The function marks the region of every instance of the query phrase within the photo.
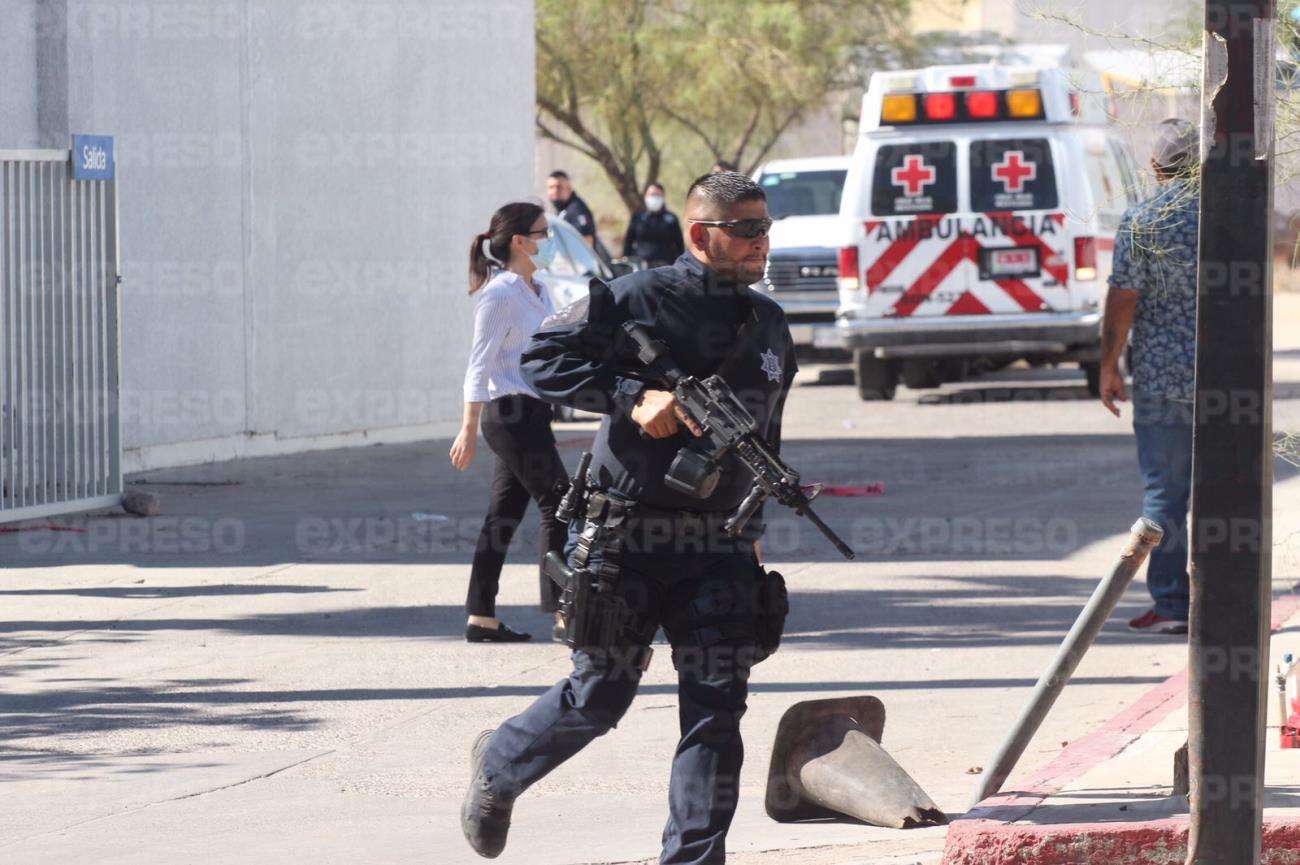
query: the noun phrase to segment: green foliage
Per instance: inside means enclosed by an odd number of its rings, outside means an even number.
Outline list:
[[[735,162],[743,172],[755,170],[786,130],[825,106],[834,93],[863,86],[867,70],[884,56],[896,57],[912,49],[907,27],[907,0],[537,0],[538,123],[541,134],[580,151],[599,164],[629,210],[637,208],[645,183],[666,180],[679,186],[719,158]]]

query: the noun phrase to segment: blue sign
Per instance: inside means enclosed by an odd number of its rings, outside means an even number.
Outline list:
[[[112,180],[114,176],[113,136],[91,135],[73,135],[72,158],[73,174],[74,180]]]

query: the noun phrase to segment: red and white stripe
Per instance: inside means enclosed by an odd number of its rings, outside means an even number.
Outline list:
[[[1070,308],[1068,284],[1069,269],[1063,213],[1048,215],[1060,228],[1052,243],[1031,232],[1016,235],[937,237],[921,239],[915,230],[908,236],[879,242],[880,253],[866,264],[865,283],[868,294],[865,311],[869,316],[892,317],[993,314]],[[1037,248],[1042,272],[1058,283],[1047,287],[1043,278],[983,280],[979,279],[979,255],[982,248],[1014,248],[1019,246]],[[914,218],[917,226],[937,225],[941,219],[958,217],[923,216]],[[865,224],[868,240],[877,235],[883,220],[871,220]],[[885,285],[904,287],[903,293],[879,291]],[[1009,217],[1002,213],[988,213],[987,217]]]

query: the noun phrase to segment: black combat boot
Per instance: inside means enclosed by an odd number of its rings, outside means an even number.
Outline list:
[[[513,802],[504,800],[492,792],[483,773],[483,763],[489,740],[494,731],[488,730],[479,734],[471,750],[471,780],[462,806],[461,821],[463,833],[473,849],[484,858],[496,858],[505,849]]]

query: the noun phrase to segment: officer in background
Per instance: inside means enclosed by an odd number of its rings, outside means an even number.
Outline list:
[[[592,486],[581,537],[571,563],[616,571],[615,593],[631,611],[630,620],[609,651],[573,651],[573,673],[495,731],[482,733],[472,749],[472,780],[462,808],[462,828],[477,853],[493,858],[504,848],[514,801],[521,793],[619,722],[632,702],[657,628],[664,628],[678,675],[680,739],[673,758],[661,863],[716,865],[725,861],[725,838],[737,805],[743,750],[739,724],[746,707],[750,667],[773,649],[783,621],[763,599],[776,574],[763,571],[759,561],[760,518],[751,520],[740,537],[725,536],[721,525],[747,494],[753,480],[733,457],[723,460],[721,479],[710,496],[698,498],[668,487],[663,479],[679,449],[699,433],[672,394],[623,376],[614,365],[590,359],[584,334],[595,326],[586,320],[568,321],[582,313],[582,301],[557,315],[524,351],[523,373],[544,399],[606,414],[593,445]],[[778,450],[783,404],[798,366],[782,308],[765,295],[747,289],[765,272],[770,224],[764,192],[749,177],[728,173],[702,176],[692,186],[687,199],[688,249],[672,266],[633,273],[612,283],[614,322],[635,321],[665,344],[675,363],[692,376],[721,375],[757,420],[759,433]],[[606,543],[584,552],[583,541],[595,526],[607,531]]]
[[[590,209],[582,198],[575,192],[569,175],[561,170],[555,170],[548,176],[547,187],[547,195],[558,216],[577,230],[589,246],[594,249],[597,241],[595,220]]]
[[[665,189],[659,183],[649,183],[644,190],[644,207],[632,215],[624,240],[623,253],[624,258],[639,257],[651,268],[669,265],[683,254],[685,250],[680,222],[675,214],[665,208]]]

